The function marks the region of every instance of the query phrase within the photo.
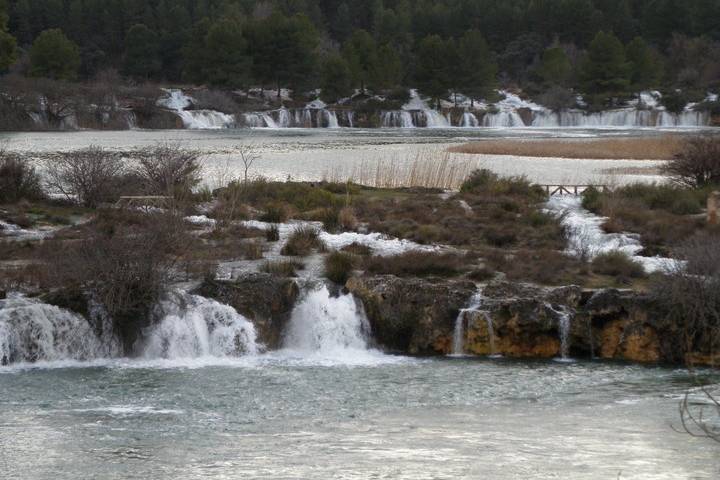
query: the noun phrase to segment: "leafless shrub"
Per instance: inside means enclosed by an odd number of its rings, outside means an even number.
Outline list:
[[[104,307],[112,319],[116,332],[124,342],[126,353],[131,353],[136,340],[144,328],[150,324],[153,309],[164,295],[176,272],[175,268],[190,241],[185,232],[185,227],[182,217],[169,214],[147,215],[113,211],[107,222],[99,222],[91,232],[88,238],[79,242],[50,244],[47,250],[46,259],[50,281],[54,286],[86,292]]]
[[[103,202],[114,200],[118,193],[118,181],[124,172],[124,165],[120,154],[108,151],[96,146],[91,146],[84,149],[56,154],[45,160],[44,164],[47,187],[52,191],[57,191],[64,195],[70,200],[74,200],[87,207],[94,208]]]
[[[236,149],[238,153],[243,164],[244,172],[243,181],[244,179],[244,184],[248,184],[248,177],[249,171],[252,167],[255,162],[259,160],[261,156],[257,150],[252,146],[243,144],[237,146]]]
[[[153,147],[140,150],[133,155],[138,161],[137,173],[143,183],[146,193],[150,195],[164,195],[173,197],[177,199],[186,198],[200,182],[201,166],[200,162],[201,154],[197,151],[183,148],[179,145],[167,144],[160,144]]]
[[[31,200],[42,198],[43,196],[40,177],[28,160],[19,154],[9,152],[0,146],[0,203],[6,203],[15,202],[22,199]]]
[[[720,185],[720,135],[705,135],[691,138],[684,142],[680,151],[664,168],[665,173],[671,176],[677,184],[691,188],[700,188],[710,185]]]
[[[666,314],[671,329],[677,332],[678,342],[676,346],[680,357],[687,362],[692,371],[695,363],[700,362],[714,366],[720,345],[720,234],[707,232],[696,236],[685,242],[676,252],[684,263],[678,263],[672,270],[655,282],[652,292],[655,301]],[[717,427],[717,422],[720,418],[720,406],[717,393],[709,388],[701,386],[700,388],[689,392],[681,403],[680,410],[683,428],[692,435],[706,437],[720,441],[720,432]]]

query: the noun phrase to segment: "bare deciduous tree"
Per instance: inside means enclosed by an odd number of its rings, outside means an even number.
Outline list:
[[[40,178],[35,169],[26,158],[17,153],[8,151],[0,144],[0,202],[4,203],[9,202],[14,202],[22,199],[31,200],[39,199],[43,197]]]
[[[44,161],[46,182],[50,191],[56,191],[64,195],[70,200],[74,200],[86,207],[95,208],[102,202],[114,200],[117,194],[118,181],[125,169],[120,153],[108,151],[96,146],[91,146],[84,149],[68,152],[62,152],[54,155]]]
[[[140,150],[133,155],[138,161],[137,173],[143,183],[145,192],[152,195],[165,195],[177,198],[183,197],[192,192],[193,188],[197,186],[201,179],[200,152],[183,148],[179,145],[171,144],[160,144],[153,147]]]
[[[255,162],[259,160],[261,156],[255,148],[254,146],[243,144],[236,146],[236,150],[237,150],[244,167],[244,172],[243,181],[246,186],[249,179],[249,172]]]
[[[691,188],[700,188],[710,185],[720,185],[720,135],[705,135],[694,137],[685,141],[682,151],[677,154],[674,160],[670,161],[664,168],[665,172],[672,177],[677,184]]]

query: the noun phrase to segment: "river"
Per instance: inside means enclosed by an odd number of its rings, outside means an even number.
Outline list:
[[[386,169],[401,167],[406,168],[418,159],[432,161],[444,157],[447,146],[473,140],[496,139],[566,138],[571,139],[616,136],[620,137],[654,135],[671,132],[699,132],[698,128],[527,128],[485,128],[345,129],[262,129],[87,131],[61,132],[0,133],[0,140],[10,149],[42,153],[75,149],[95,145],[117,150],[130,150],[162,143],[173,143],[200,150],[205,154],[206,182],[214,188],[229,176],[241,175],[242,167],[237,154],[239,145],[253,145],[261,155],[250,171],[250,175],[278,179],[309,180],[358,178],[364,176],[373,178],[378,165]],[[657,174],[651,171],[659,162],[630,160],[582,160],[555,158],[534,158],[498,155],[471,156],[453,153],[447,159],[456,164],[461,163],[467,167],[485,167],[506,175],[525,175],[532,181],[543,184],[621,183],[637,180],[658,180]],[[624,169],[640,171],[632,175],[617,174]]]

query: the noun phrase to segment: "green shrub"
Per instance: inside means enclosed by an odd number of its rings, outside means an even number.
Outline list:
[[[271,203],[266,206],[265,212],[261,215],[260,220],[265,222],[274,223],[281,223],[286,221],[289,217],[287,208],[283,204],[275,203]]]
[[[533,202],[539,202],[545,200],[546,196],[542,188],[538,185],[534,185],[524,176],[501,177],[487,169],[479,169],[472,172],[462,184],[460,189],[461,193],[476,194],[505,195],[523,197]]]
[[[343,252],[333,252],[325,258],[324,267],[325,265],[325,276],[330,280],[340,285],[344,285],[350,277],[355,263],[353,255]]]
[[[598,213],[602,207],[602,201],[603,195],[597,188],[593,187],[588,187],[582,194],[582,207],[591,212]]]
[[[645,270],[641,264],[633,260],[624,253],[619,251],[609,251],[601,254],[595,257],[592,262],[592,271],[597,274],[615,277],[624,282],[634,278],[642,278],[646,276]]]
[[[307,256],[314,250],[325,251],[325,246],[319,237],[319,231],[313,227],[303,226],[295,229],[281,250],[281,255],[292,256]]]

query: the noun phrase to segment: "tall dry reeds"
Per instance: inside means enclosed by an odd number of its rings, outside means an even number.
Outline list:
[[[324,180],[331,182],[344,183],[350,182],[370,187],[381,188],[419,187],[457,190],[468,175],[479,166],[478,160],[471,158],[460,158],[446,151],[434,149],[423,149],[405,156],[383,157],[363,160],[359,163],[347,166],[336,166],[324,174]]]
[[[664,135],[655,137],[574,139],[537,139],[527,140],[513,139],[491,140],[468,143],[452,147],[448,150],[453,153],[539,157],[587,159],[626,159],[649,160],[671,160],[683,147],[683,135]]]

